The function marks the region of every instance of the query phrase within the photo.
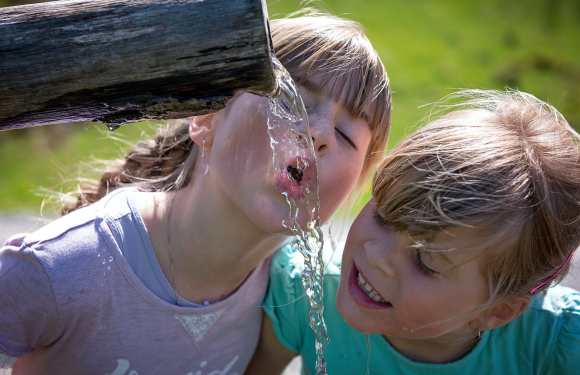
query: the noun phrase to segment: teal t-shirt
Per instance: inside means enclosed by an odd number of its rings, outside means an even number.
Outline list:
[[[521,316],[504,326],[483,332],[481,339],[472,351],[460,360],[445,364],[430,364],[413,362],[400,354],[379,334],[369,335],[368,348],[365,335],[353,329],[345,323],[336,308],[335,298],[340,276],[340,260],[336,259],[327,265],[324,280],[324,316],[330,341],[324,353],[328,375],[350,375],[365,374],[368,366],[370,375],[381,374],[395,375],[428,374],[462,375],[469,374],[580,374],[580,293],[572,289],[557,286],[550,289],[545,297],[538,295],[534,297],[530,306]],[[286,245],[274,256],[270,271],[271,280],[264,304],[264,310],[269,315],[278,338],[285,346],[301,355],[303,359],[302,374],[314,374],[315,362],[314,335],[308,324],[308,314],[310,307],[301,282],[303,259],[301,254]]]

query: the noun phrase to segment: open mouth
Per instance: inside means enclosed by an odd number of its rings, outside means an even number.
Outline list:
[[[365,279],[359,271],[355,263],[353,263],[351,271],[348,277],[348,290],[351,297],[357,304],[366,308],[375,309],[393,308],[393,305],[376,291],[370,283],[365,280]]]
[[[287,167],[287,171],[290,175],[292,179],[294,179],[299,186],[304,176],[304,171],[296,167],[289,165]]]
[[[278,172],[276,183],[276,191],[289,197],[295,200],[300,200],[304,198],[306,194],[309,194],[312,188],[310,185],[312,184],[312,177],[314,169],[314,163],[304,158],[299,157],[295,157],[286,161],[286,170]]]
[[[370,298],[376,302],[378,302],[384,304],[388,304],[388,301],[387,301],[374,290],[371,285],[366,282],[360,273],[358,273],[357,278],[357,282],[362,291]]]

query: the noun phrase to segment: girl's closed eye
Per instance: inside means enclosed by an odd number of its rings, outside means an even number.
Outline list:
[[[427,266],[423,260],[422,255],[422,253],[420,249],[414,249],[413,254],[414,261],[418,269],[425,274],[429,276],[432,276],[438,273],[438,272],[434,270]]]
[[[374,217],[377,223],[382,226],[389,226],[389,224],[385,218],[376,210],[375,209],[374,216]]]
[[[347,136],[346,134],[337,128],[335,128],[335,130],[339,135],[339,136],[347,142],[354,150],[358,150],[357,146],[356,145],[352,140],[352,139]]]

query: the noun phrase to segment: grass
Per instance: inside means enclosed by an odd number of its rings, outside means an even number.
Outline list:
[[[580,3],[572,0],[537,0],[515,1],[489,0],[479,2],[446,0],[368,0],[357,2],[342,0],[327,0],[325,3],[332,13],[361,22],[389,72],[393,93],[393,126],[389,145],[391,147],[425,116],[429,108],[421,106],[435,101],[457,88],[473,87],[500,90],[507,86],[531,93],[557,107],[574,127],[580,127]],[[80,124],[73,127],[86,129],[72,132],[72,126],[55,126],[0,132],[0,207],[0,211],[37,210],[43,198],[33,193],[41,187],[48,188],[56,186],[64,179],[77,176],[79,162],[97,158],[109,158],[118,156],[120,146],[103,137],[104,125],[97,131],[94,125]],[[267,1],[271,19],[299,9],[301,3],[297,0]],[[125,139],[133,139],[151,124],[126,125],[115,132]],[[0,5],[8,5],[7,0],[0,0]]]
[[[111,159],[121,157],[130,149],[130,144],[139,139],[146,138],[145,134],[152,134],[152,129],[158,124],[150,122],[122,126],[111,135],[104,125],[93,123],[62,124],[42,127],[7,131],[15,134],[0,140],[0,157],[7,162],[0,163],[0,177],[6,183],[0,183],[0,211],[7,212],[31,211],[38,212],[42,202],[53,193],[66,192],[74,189],[75,184],[74,179],[79,176],[96,179],[101,174],[94,166],[94,161],[100,159]]]

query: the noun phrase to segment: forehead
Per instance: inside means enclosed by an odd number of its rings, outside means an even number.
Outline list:
[[[372,110],[371,105],[366,105],[363,110],[357,109],[358,102],[365,99],[356,97],[357,86],[356,78],[352,72],[340,75],[334,74],[319,74],[312,76],[304,77],[296,79],[297,83],[313,93],[332,99],[345,109],[352,117],[363,119],[367,125],[371,125],[371,116]]]

